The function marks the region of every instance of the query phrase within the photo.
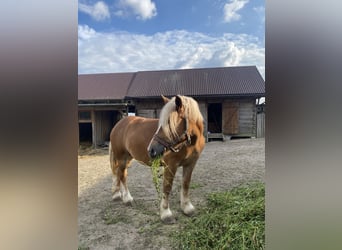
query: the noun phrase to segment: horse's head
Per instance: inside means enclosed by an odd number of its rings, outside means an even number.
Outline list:
[[[170,150],[174,152],[178,152],[185,144],[190,144],[190,137],[187,113],[185,112],[187,107],[185,107],[186,103],[186,97],[178,95],[170,99],[163,96],[162,97],[165,103],[164,107],[161,111],[160,115],[158,128],[153,137],[147,149],[150,157],[155,158],[163,154],[165,151]]]

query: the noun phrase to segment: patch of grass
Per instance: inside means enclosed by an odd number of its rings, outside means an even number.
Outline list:
[[[134,210],[136,210],[140,213],[145,215],[154,217],[156,213],[156,210],[154,210],[158,207],[154,207],[152,204],[145,202],[147,201],[141,200],[135,200]]]
[[[91,248],[83,246],[78,246],[78,250],[88,250]]]
[[[103,219],[105,224],[108,225],[113,224],[117,224],[118,222],[122,222],[126,224],[128,224],[131,220],[124,215],[121,215],[105,214],[102,219]]]
[[[130,221],[127,217],[127,216],[119,214],[104,214],[103,218],[101,219],[103,219],[105,224],[108,225],[113,224],[117,224],[118,222],[122,222],[126,224],[130,222]]]
[[[116,224],[120,222],[127,224],[131,222],[132,220],[132,218],[131,218],[126,214],[124,209],[117,211],[116,211],[111,207],[113,206],[108,206],[102,211],[101,216],[102,219],[106,225],[115,224]]]
[[[160,220],[159,218],[158,218],[154,220],[144,224],[143,226],[139,228],[138,233],[156,233],[163,225]]]
[[[265,249],[265,188],[264,184],[259,182],[237,187],[228,192],[213,193],[208,198],[207,206],[200,210],[196,216],[190,220],[186,222],[182,229],[172,234],[175,244],[175,249]]]
[[[193,189],[199,188],[204,186],[203,185],[198,183],[192,182],[190,183],[190,187],[188,188]]]

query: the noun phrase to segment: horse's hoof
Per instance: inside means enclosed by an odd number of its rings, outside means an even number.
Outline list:
[[[171,224],[175,223],[175,219],[170,209],[168,208],[166,209],[162,209],[160,210],[160,214],[162,222],[164,222],[166,224]]]
[[[115,192],[112,197],[113,202],[114,201],[121,200],[122,198],[121,192]]]
[[[195,214],[195,210],[194,206],[190,203],[186,204],[188,205],[182,206],[182,210],[185,215],[190,217],[194,215]]]
[[[123,203],[126,205],[132,205],[133,201],[133,197],[129,194],[131,193],[126,193],[123,197]]]
[[[133,199],[131,200],[123,201],[124,205],[129,206],[133,206]]]

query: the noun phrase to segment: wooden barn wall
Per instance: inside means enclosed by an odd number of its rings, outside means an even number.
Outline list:
[[[223,134],[227,135],[238,136],[252,136],[252,137],[256,135],[256,115],[255,100],[251,98],[252,99],[246,99],[243,98],[239,99],[230,99],[223,101],[222,106],[222,128]]]
[[[212,98],[208,99],[197,99],[199,106],[200,110],[204,119],[204,133],[207,134],[208,128],[208,103],[222,103],[222,133],[226,135],[239,136],[256,136],[256,110],[255,99],[253,98],[245,99],[247,98],[235,98],[231,99],[217,98]],[[136,115],[151,118],[159,118],[160,111],[164,104],[162,100],[156,100],[141,100],[135,101],[136,111]]]
[[[265,113],[258,113],[257,116],[257,138],[264,138],[265,136]]]
[[[146,100],[144,101],[137,101],[135,102],[136,108],[136,115],[139,116],[150,118],[159,118],[160,112],[163,106],[164,106],[164,102],[161,100]],[[204,119],[204,132],[206,135],[207,131],[207,102],[205,101],[198,101],[199,107],[201,112]]]
[[[208,115],[207,113],[208,109],[207,106],[208,108],[207,102],[203,101],[198,101],[200,111],[201,111],[203,117],[204,123],[204,133],[206,136],[208,129],[208,123],[207,119]]]
[[[104,143],[109,141],[109,136],[112,129],[115,123],[119,120],[121,116],[119,112],[115,111],[95,111],[94,114],[93,133],[93,142],[95,146],[99,145],[103,145]]]
[[[140,116],[148,118],[159,118],[161,108],[163,107],[164,103],[160,97],[160,101],[159,99],[153,100],[145,100],[137,101],[135,102],[136,114],[138,116]]]
[[[228,135],[235,135],[239,134],[239,101],[236,101],[228,100],[222,103],[222,130],[223,134]]]
[[[92,140],[93,146],[96,146],[96,124],[95,120],[96,122],[95,115],[95,110],[91,110],[91,114],[92,128]]]
[[[92,143],[94,147],[106,144],[109,140],[109,136],[112,128],[122,117],[126,115],[126,108],[123,104],[122,106],[112,107],[98,107],[94,106],[84,107],[79,107],[79,119],[79,123],[91,123],[92,132]],[[84,119],[84,113],[81,117],[80,112],[90,112],[90,118]]]
[[[109,118],[106,114],[105,111],[96,111],[95,114],[95,136],[96,134],[95,143],[96,145],[100,145],[102,144],[106,141],[108,141],[108,134],[110,131],[110,125],[109,127],[110,122]]]
[[[253,99],[249,100],[241,100],[239,104],[239,135],[244,136],[244,135],[249,136],[256,136],[256,106],[255,101],[256,100]]]

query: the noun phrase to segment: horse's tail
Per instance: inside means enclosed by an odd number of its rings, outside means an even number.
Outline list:
[[[114,154],[112,149],[111,142],[109,142],[109,154],[110,160],[109,158],[110,162],[110,166],[114,174]]]
[[[114,169],[115,165],[115,160],[114,153],[112,149],[111,142],[109,142],[109,155],[110,165],[112,172],[112,192],[114,192],[116,188],[115,189],[116,185],[116,170]]]

